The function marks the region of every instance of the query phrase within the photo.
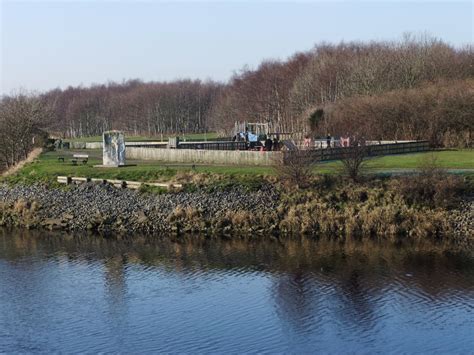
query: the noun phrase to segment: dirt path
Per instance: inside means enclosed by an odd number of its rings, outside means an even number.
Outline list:
[[[41,154],[42,150],[42,148],[35,148],[29,153],[27,158],[16,165],[7,170],[8,171],[3,172],[1,176],[4,177],[14,174],[26,164],[31,162],[35,159]]]
[[[397,169],[367,169],[367,173],[375,174],[388,175],[394,176],[412,174],[417,172],[418,170],[414,168],[401,168]],[[458,169],[460,168],[451,169],[447,168],[449,169],[442,169],[444,170],[448,173],[453,174],[465,174],[474,173],[474,169]]]

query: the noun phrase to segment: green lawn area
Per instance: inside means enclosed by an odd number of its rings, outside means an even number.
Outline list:
[[[125,133],[125,141],[135,142],[158,141],[162,140],[167,141],[169,137],[173,137],[177,134],[166,134],[155,136],[130,136]],[[185,134],[184,138],[189,141],[195,139],[201,140],[208,139],[214,139],[218,137],[217,133],[213,132],[207,133]],[[65,141],[84,142],[102,142],[102,136],[90,136],[88,137],[83,137],[71,139],[65,139]],[[180,139],[184,139],[182,135],[179,135]]]
[[[447,169],[474,169],[474,149],[465,149],[463,150],[450,150],[408,154],[394,155],[372,158],[368,159],[365,164],[366,168],[369,172],[374,172],[388,170],[395,170],[416,169],[424,161],[433,156],[436,158],[436,163],[439,167]],[[321,172],[331,172],[341,168],[342,163],[334,161],[320,164],[316,167],[316,170],[321,170]]]
[[[56,181],[57,176],[86,177],[93,178],[116,179],[135,181],[147,181],[164,182],[172,180],[180,172],[193,172],[222,174],[231,177],[247,176],[256,177],[260,175],[268,175],[274,173],[272,167],[250,167],[197,165],[194,170],[191,163],[187,165],[181,164],[165,164],[160,162],[150,161],[141,161],[127,160],[127,164],[137,164],[134,166],[129,166],[118,168],[102,168],[93,166],[102,164],[102,150],[88,150],[80,151],[80,153],[89,155],[89,160],[87,164],[80,164],[75,166],[71,162],[72,155],[79,152],[74,150],[61,150],[42,153],[36,161],[27,165],[14,175],[2,179],[5,181],[31,183],[40,181],[50,183]],[[64,157],[64,162],[57,160],[60,156]]]
[[[256,179],[265,175],[276,175],[275,170],[271,167],[239,166],[221,166],[197,165],[193,170],[191,164],[169,164],[153,161],[138,161],[128,160],[127,163],[137,165],[118,168],[98,168],[93,166],[102,164],[102,150],[85,150],[79,152],[89,155],[88,164],[74,166],[71,162],[72,155],[80,151],[64,150],[63,151],[45,152],[34,162],[27,165],[14,175],[1,179],[5,181],[31,183],[41,181],[50,183],[56,181],[57,176],[66,176],[129,180],[134,181],[153,181],[164,182],[173,180],[179,172],[196,173],[220,174],[232,178],[228,180]],[[367,164],[367,172],[373,173],[409,170],[417,168],[423,160],[432,155],[436,156],[440,167],[451,169],[474,169],[474,150],[454,150],[412,154],[397,155],[368,159]],[[335,174],[341,170],[341,162],[329,162],[318,164],[314,169],[315,173]],[[64,156],[65,162],[58,161],[58,156]]]

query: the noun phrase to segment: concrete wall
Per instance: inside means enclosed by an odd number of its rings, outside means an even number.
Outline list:
[[[265,152],[253,151],[219,150],[181,149],[174,149],[143,147],[136,147],[126,144],[126,158],[138,160],[152,160],[172,163],[232,165],[241,165],[270,166],[282,161],[286,155],[285,162],[291,154],[288,152]],[[427,141],[404,142],[398,141],[398,144],[392,144],[372,145],[367,147],[369,156],[400,154],[425,151],[430,150],[429,145]],[[341,155],[344,149],[349,148],[332,148],[328,149],[305,151],[301,153],[313,155],[313,161],[323,161],[341,159]],[[100,149],[103,143],[76,143],[70,148],[75,149]]]
[[[283,156],[281,152],[238,151],[221,151],[205,150],[183,149],[163,149],[147,148],[127,147],[126,152],[127,159],[148,160],[152,160],[177,163],[218,164],[219,165],[250,165],[267,166],[274,165],[276,161],[281,161]]]
[[[224,150],[219,151],[215,150],[181,149],[165,149],[134,147],[127,147],[126,153],[127,159],[148,160],[152,160],[176,163],[189,163],[227,165],[246,165],[269,166],[293,158],[294,153],[288,152],[270,152],[248,151]],[[425,141],[386,144],[367,146],[367,156],[374,156],[411,153],[425,151],[429,150],[429,143]],[[309,155],[312,161],[320,161],[337,160],[343,158],[351,148],[332,148],[327,149],[299,151],[297,154]]]

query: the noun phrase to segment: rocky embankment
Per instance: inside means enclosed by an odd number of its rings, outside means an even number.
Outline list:
[[[474,248],[474,195],[466,196],[466,197],[460,204],[460,205],[457,209],[450,211],[449,216],[450,221],[453,225],[454,235],[458,243],[469,247]]]
[[[180,192],[161,194],[145,194],[126,189],[118,189],[108,185],[84,184],[66,189],[52,189],[37,185],[27,186],[14,186],[0,185],[0,207],[2,211],[0,218],[0,225],[16,225],[32,228],[42,227],[47,229],[112,231],[117,232],[167,232],[214,231],[217,227],[227,229],[222,223],[231,225],[234,215],[256,216],[263,215],[275,209],[279,198],[276,190],[269,186],[250,193],[238,188],[227,191],[216,191]],[[259,231],[261,227],[255,227],[255,231]]]
[[[85,184],[61,189],[44,187],[40,185],[26,186],[19,185],[11,186],[0,184],[0,226],[13,226],[80,231],[85,230],[120,233],[156,233],[163,234],[198,233],[212,235],[267,235],[287,233],[326,236],[340,240],[349,237],[374,237],[395,241],[432,237],[436,241],[441,236],[461,247],[474,247],[474,197],[467,197],[454,211],[422,209],[415,210],[405,205],[383,199],[376,203],[367,198],[366,193],[373,190],[362,190],[363,194],[355,192],[349,201],[342,204],[339,200],[330,202],[336,192],[341,195],[339,190],[329,190],[326,194],[316,195],[309,191],[305,194],[294,195],[290,194],[280,196],[278,190],[268,183],[259,190],[250,192],[243,188],[234,188],[223,190],[199,190],[195,192],[173,192],[162,194],[142,193],[126,189],[118,189],[108,185]],[[373,196],[381,191],[374,191]]]

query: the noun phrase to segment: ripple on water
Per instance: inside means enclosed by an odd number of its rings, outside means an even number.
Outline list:
[[[468,352],[474,347],[472,335],[474,306],[474,261],[456,255],[403,253],[398,250],[357,251],[343,254],[333,251],[325,253],[308,241],[302,246],[268,242],[244,244],[235,242],[164,244],[145,244],[141,247],[112,240],[56,240],[37,238],[31,241],[24,235],[18,240],[0,236],[0,352],[134,352],[235,353],[258,352],[266,353],[355,352]]]

